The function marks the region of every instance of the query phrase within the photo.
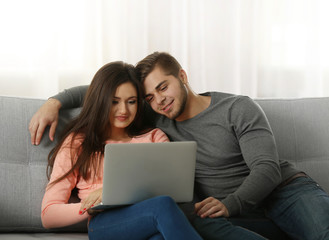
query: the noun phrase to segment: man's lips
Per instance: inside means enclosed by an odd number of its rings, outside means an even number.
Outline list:
[[[160,110],[163,110],[161,111],[168,112],[170,110],[173,104],[174,100],[172,101]]]

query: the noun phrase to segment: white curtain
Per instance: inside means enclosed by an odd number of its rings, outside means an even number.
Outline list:
[[[167,51],[177,58],[187,72],[190,83],[197,93],[212,90],[259,97],[308,97],[329,96],[329,8],[329,1],[325,0],[28,0],[0,0],[0,95],[46,98],[66,88],[89,83],[97,70],[107,62],[121,60],[134,64],[141,59],[154,51]]]

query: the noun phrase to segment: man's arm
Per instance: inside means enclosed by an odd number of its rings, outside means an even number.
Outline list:
[[[259,203],[269,195],[281,181],[281,171],[277,149],[273,133],[266,116],[260,106],[251,99],[247,97],[241,97],[233,106],[231,112],[231,122],[234,127],[234,130],[240,146],[243,158],[250,170],[249,174],[239,188],[234,193],[227,196],[223,201],[231,214],[235,215],[241,213],[241,209],[249,209]]]
[[[281,173],[279,159],[273,134],[266,117],[261,108],[249,98],[243,97],[237,101],[231,109],[230,122],[234,130],[240,146],[243,157],[250,170],[250,174],[245,179],[238,189],[221,201],[212,197],[206,199],[195,205],[195,209],[197,214],[202,217],[215,217],[222,216],[226,217],[240,214],[242,209],[248,209],[262,201],[281,181]]]
[[[86,86],[80,86],[71,88],[66,90],[48,99],[39,109],[32,117],[29,125],[29,129],[31,136],[31,143],[34,145],[38,145],[40,142],[45,129],[48,125],[50,126],[49,135],[50,140],[53,141],[56,129],[58,122],[58,115],[60,109],[68,109],[78,107],[82,105],[84,97],[88,88],[87,84]]]
[[[61,108],[63,109],[67,109],[76,108],[82,106],[84,98],[88,89],[89,85],[84,85],[82,86],[78,86],[63,90],[63,91],[56,95],[51,97],[52,98],[56,99],[60,102],[62,106]]]

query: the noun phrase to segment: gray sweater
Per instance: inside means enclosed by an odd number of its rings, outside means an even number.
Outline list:
[[[257,104],[248,97],[216,92],[203,93],[211,97],[211,103],[208,108],[193,118],[180,122],[172,120],[160,115],[156,116],[156,126],[162,129],[172,141],[196,141],[198,146],[197,153],[197,161],[195,177],[195,193],[198,201],[210,196],[214,197],[222,201],[227,208],[231,217],[240,214],[243,210],[247,210],[261,202],[278,184],[299,172],[289,162],[279,160],[273,135],[265,114]],[[63,108],[79,107],[86,92],[87,86],[68,89],[54,97],[62,103]]]

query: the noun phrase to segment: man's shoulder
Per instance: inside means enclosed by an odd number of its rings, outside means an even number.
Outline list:
[[[230,93],[220,92],[206,92],[199,95],[207,96],[211,96],[211,105],[209,106],[216,108],[220,107],[223,110],[225,108],[229,109],[233,107],[236,103],[244,102],[245,99],[252,100],[247,96],[234,94]]]
[[[199,95],[206,96],[211,96],[211,97],[214,102],[223,101],[231,101],[233,102],[241,98],[247,97],[246,96],[234,94],[232,93],[221,92],[215,91],[211,91],[209,92],[202,93]]]

